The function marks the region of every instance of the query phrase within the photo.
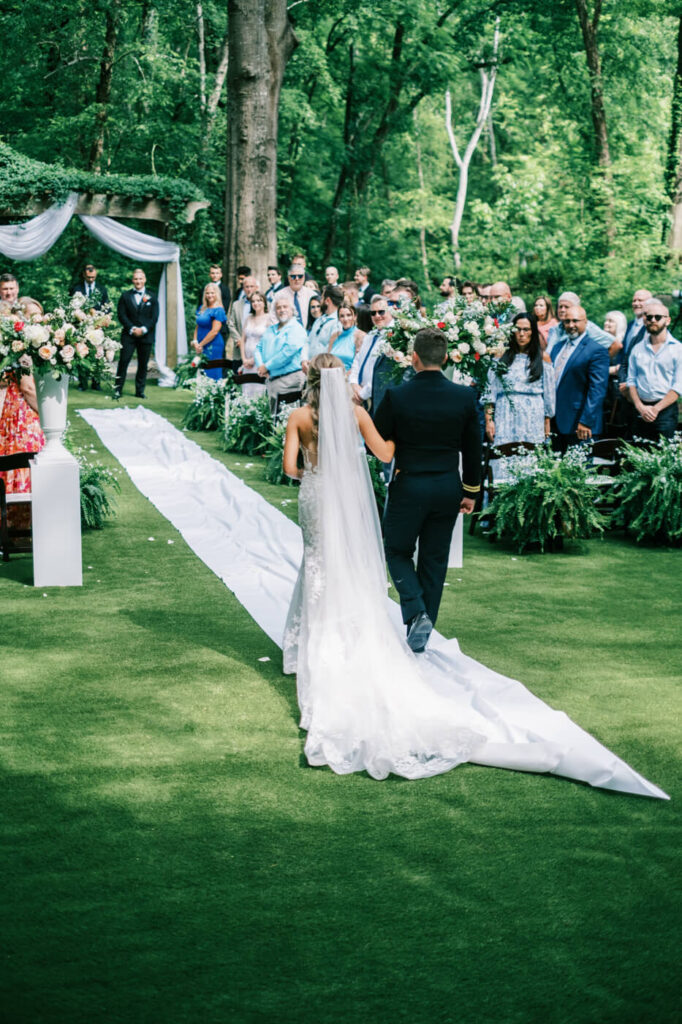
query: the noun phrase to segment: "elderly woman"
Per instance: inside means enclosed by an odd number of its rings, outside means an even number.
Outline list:
[[[537,322],[533,314],[523,312],[514,316],[510,344],[500,361],[508,367],[504,382],[491,371],[487,388],[482,399],[485,410],[485,430],[488,441],[498,444],[520,441],[541,444],[550,434],[550,419],[554,415],[555,401],[554,371],[548,356],[543,356]],[[496,472],[496,479],[501,479],[501,474]]]
[[[202,305],[196,311],[196,325],[192,345],[195,351],[199,354],[203,352],[208,360],[222,359],[224,352],[224,341],[220,331],[226,322],[226,315],[222,302],[220,290],[216,284],[210,282],[204,289]],[[207,375],[214,379],[221,379],[223,371],[219,368],[206,370]]]

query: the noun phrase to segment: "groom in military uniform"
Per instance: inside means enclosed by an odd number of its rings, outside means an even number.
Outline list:
[[[395,441],[395,475],[390,485],[384,522],[385,550],[388,568],[399,595],[403,619],[407,627],[407,643],[415,653],[423,652],[436,620],[446,574],[452,535],[458,513],[471,514],[480,485],[481,465],[481,442],[475,391],[447,380],[441,371],[447,357],[447,339],[437,328],[425,328],[416,333],[412,361],[416,374],[409,382],[388,389],[373,419],[382,438]],[[460,452],[463,466],[462,479],[459,470]],[[415,569],[414,554],[418,543],[418,558]]]

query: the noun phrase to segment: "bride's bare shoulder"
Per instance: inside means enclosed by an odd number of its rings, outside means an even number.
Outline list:
[[[312,414],[309,406],[308,405],[292,409],[287,421],[300,427],[312,422]]]

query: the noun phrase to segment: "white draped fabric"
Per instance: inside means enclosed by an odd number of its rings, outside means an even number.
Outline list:
[[[84,410],[81,414],[127,471],[137,487],[178,530],[195,553],[223,580],[264,631],[281,646],[287,614],[303,550],[299,528],[163,418],[139,406],[135,409]],[[457,687],[459,699],[468,704],[468,711],[494,727],[485,729],[491,740],[470,759],[476,763],[517,770],[553,773],[612,790],[666,799],[666,795],[572,722],[568,716],[547,706],[518,682],[500,675],[461,653],[457,641],[433,634],[428,656],[445,689]],[[400,622],[399,607],[387,598],[391,618]]]
[[[78,193],[70,193],[63,205],[54,205],[41,214],[22,224],[5,226],[0,226],[0,252],[9,258],[21,261],[31,261],[45,254],[59,238],[71,220],[78,201]]]
[[[187,353],[187,338],[178,245],[135,230],[109,217],[78,215],[85,226],[102,244],[136,261],[172,264],[171,273],[177,273],[177,353],[180,357]],[[24,261],[33,260],[46,253],[58,239],[72,218],[79,198],[77,193],[71,193],[63,204],[54,206],[23,224],[0,227],[0,252],[9,258]],[[160,383],[170,387],[174,382],[174,373],[166,366],[167,346],[167,328],[165,314],[168,267],[164,266],[159,286],[158,298],[161,311],[155,335],[155,359],[161,376]]]

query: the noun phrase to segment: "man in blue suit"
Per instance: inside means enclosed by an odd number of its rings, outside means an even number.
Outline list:
[[[556,386],[556,410],[552,425],[555,449],[564,453],[569,446],[588,441],[600,435],[602,424],[602,407],[607,391],[609,376],[609,355],[607,350],[587,335],[587,317],[584,308],[577,306],[570,306],[563,321],[565,337],[554,346],[550,355],[554,365]]]

